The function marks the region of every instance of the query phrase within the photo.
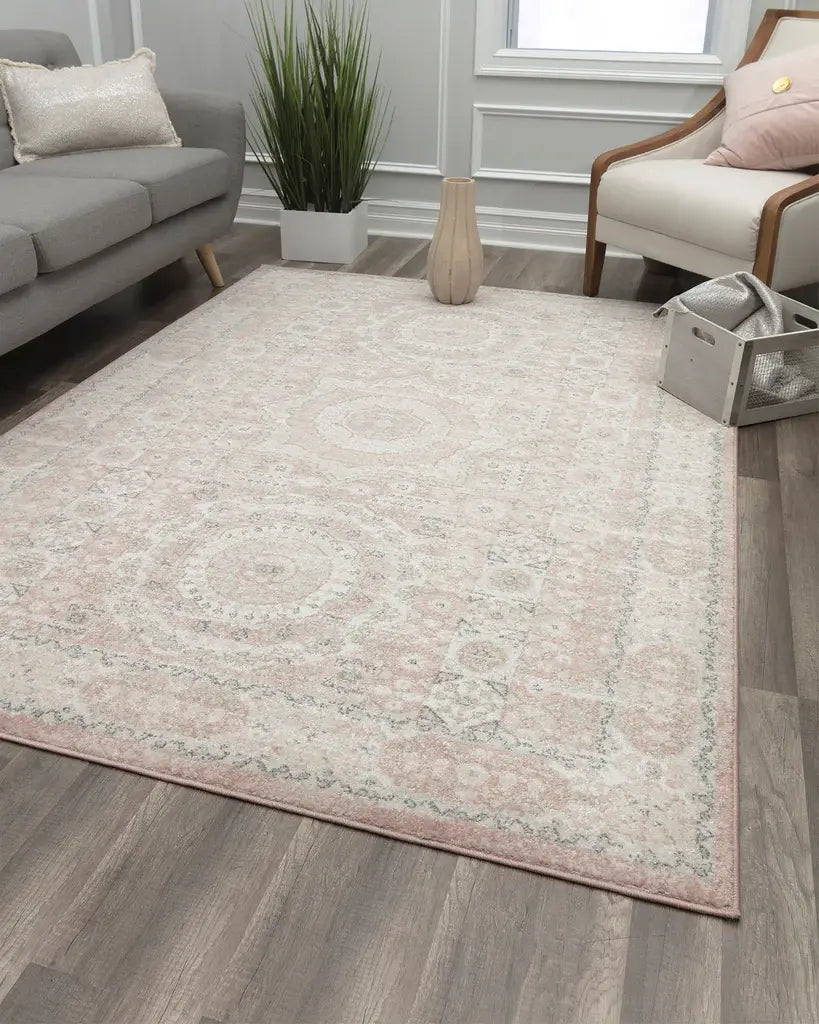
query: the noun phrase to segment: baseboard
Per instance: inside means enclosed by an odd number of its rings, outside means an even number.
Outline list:
[[[584,215],[478,206],[478,222],[483,244],[570,252],[583,252],[585,248],[586,219]],[[438,204],[431,202],[397,200],[369,199],[369,230],[370,234],[431,239],[438,216]],[[278,225],[281,206],[274,192],[268,189],[245,188],[242,194],[237,216],[238,222]]]

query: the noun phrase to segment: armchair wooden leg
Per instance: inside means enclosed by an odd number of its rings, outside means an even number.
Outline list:
[[[602,273],[606,250],[606,243],[590,238],[587,239],[583,291],[586,296],[592,297],[598,294],[601,281]]]
[[[216,288],[220,288],[224,286],[224,281],[216,258],[211,245],[207,244],[196,249],[196,252],[201,264],[208,276],[212,284]]]

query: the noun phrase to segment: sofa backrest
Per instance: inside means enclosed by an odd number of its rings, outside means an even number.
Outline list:
[[[0,30],[0,57],[52,67],[79,65],[81,60],[67,35],[58,32],[34,30]],[[14,165],[12,140],[6,117],[2,116],[0,120],[0,169]],[[5,108],[0,103],[1,114],[5,116]]]

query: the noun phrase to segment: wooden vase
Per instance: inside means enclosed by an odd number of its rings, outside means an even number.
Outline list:
[[[429,249],[427,264],[427,279],[433,295],[439,302],[450,304],[464,304],[472,301],[483,279],[483,253],[478,230],[475,205],[475,181],[470,178],[445,178],[443,182],[440,212],[434,236]]]

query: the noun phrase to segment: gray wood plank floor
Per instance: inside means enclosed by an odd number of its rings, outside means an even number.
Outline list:
[[[701,1022],[819,1024],[819,524],[819,415],[741,430],[739,468],[741,889],[743,917],[738,925],[282,813],[0,741],[0,1024],[512,1024],[697,1024]],[[9,428],[213,294],[194,257],[165,270],[0,360],[0,431]],[[581,257],[489,247],[486,262],[488,284],[547,291],[580,291]],[[239,225],[215,247],[228,284],[263,263],[281,263],[277,231]],[[416,240],[378,238],[346,272],[423,277],[426,245]],[[659,303],[681,288],[675,279],[646,275],[639,260],[608,260],[601,295]]]

